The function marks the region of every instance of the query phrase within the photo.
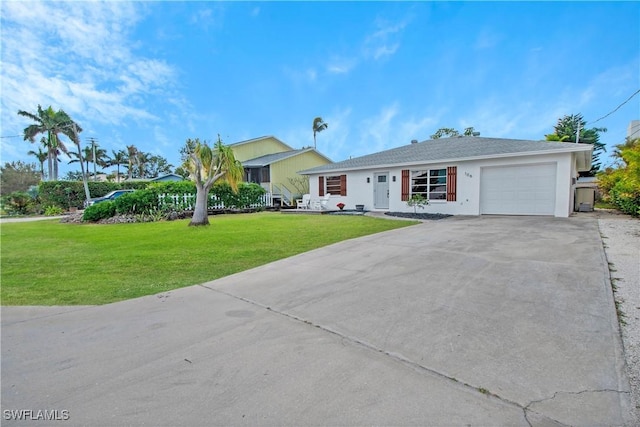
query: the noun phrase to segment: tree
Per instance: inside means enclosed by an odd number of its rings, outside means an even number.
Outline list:
[[[196,202],[192,219],[188,226],[200,226],[209,225],[207,204],[209,191],[216,181],[223,179],[230,185],[233,191],[237,193],[238,185],[242,180],[243,174],[243,166],[235,159],[232,148],[224,145],[218,134],[218,139],[214,146],[210,147],[206,141],[201,142],[198,138],[194,140],[188,139],[182,151],[185,162],[184,166],[189,170],[190,176],[196,185]]]
[[[25,192],[32,186],[37,185],[40,181],[40,174],[35,163],[28,163],[21,161],[15,161],[6,163],[0,167],[0,195],[6,195],[18,191]]]
[[[84,168],[87,172],[88,174],[89,169],[90,159],[92,158],[93,154],[91,148],[92,147],[87,146],[82,149],[82,156],[84,164]],[[69,164],[78,163],[80,158],[78,153],[72,152],[70,152],[68,156],[72,159],[67,163]]]
[[[576,142],[594,145],[591,170],[587,172],[580,172],[581,176],[595,176],[596,172],[600,169],[601,164],[599,160],[599,155],[607,150],[605,144],[600,142],[599,138],[599,134],[607,131],[607,128],[596,128],[586,129],[587,122],[583,118],[581,114],[571,115],[566,115],[558,120],[557,124],[554,127],[554,134],[545,135],[546,141]]]
[[[161,156],[155,155],[151,155],[148,159],[146,168],[146,172],[147,176],[153,177],[157,177],[163,175],[171,173],[173,165],[169,164],[167,159]]]
[[[45,179],[44,163],[47,161],[48,157],[48,152],[44,151],[43,153],[42,148],[43,147],[38,147],[38,151],[37,152],[33,150],[28,151],[27,155],[32,155],[36,157],[40,165],[40,170],[41,180],[44,181]],[[44,136],[41,140],[41,144],[42,142],[44,147],[45,139]]]
[[[434,134],[429,137],[432,139],[439,139],[443,137],[452,137],[459,136],[460,132],[453,128],[439,128]],[[464,136],[480,136],[480,133],[475,131],[474,127],[466,127],[463,133]]]
[[[628,137],[625,143],[617,145],[613,155],[616,160],[614,167],[610,167],[598,173],[598,185],[602,191],[605,200],[609,200],[619,209],[623,212],[635,216],[640,216],[640,138],[632,139]]]
[[[134,169],[134,167],[137,163],[137,155],[138,151],[136,147],[133,145],[129,145],[131,146],[127,146],[127,150],[128,172],[128,178],[130,181],[133,177]]]
[[[39,104],[35,114],[20,110],[17,114],[33,120],[35,124],[30,125],[24,129],[24,140],[29,140],[33,143],[37,134],[46,134],[46,146],[48,154],[48,161],[49,179],[53,180],[57,180],[58,170],[57,159],[60,152],[68,153],[66,146],[59,138],[59,134],[65,134],[70,140],[75,141],[74,131],[70,125],[74,121],[62,110],[54,111],[50,105],[45,111]],[[80,127],[76,125],[78,133],[82,131]]]
[[[125,151],[121,150],[118,151],[112,150],[112,157],[108,158],[107,163],[108,166],[116,166],[117,170],[117,182],[120,182],[120,165],[124,165],[127,164],[127,154]]]
[[[316,147],[316,134],[323,131],[328,128],[328,124],[324,122],[322,118],[320,117],[316,117],[313,121],[313,125],[312,130],[313,128],[314,146],[314,150]]]

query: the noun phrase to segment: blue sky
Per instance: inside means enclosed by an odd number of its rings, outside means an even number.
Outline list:
[[[329,126],[318,137],[318,149],[334,162],[410,143],[411,139],[425,140],[440,127],[464,128],[472,126],[485,137],[543,139],[563,115],[581,113],[591,126],[609,128],[600,138],[610,148],[624,141],[629,121],[640,118],[640,94],[605,119],[594,122],[620,105],[640,88],[640,2],[104,2],[1,2],[1,161],[36,160],[25,153],[35,147],[17,137],[30,122],[17,114],[18,109],[35,112],[38,104],[64,110],[84,128],[83,141],[93,136],[109,153],[133,144],[141,150],[166,157],[175,166],[179,166],[179,150],[187,138],[216,139],[219,133],[226,144],[271,134],[295,148],[314,145],[311,126],[315,116],[322,116]],[[62,162],[61,174],[79,167]]]

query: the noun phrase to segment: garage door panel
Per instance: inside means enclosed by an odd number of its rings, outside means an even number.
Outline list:
[[[551,215],[555,214],[556,182],[556,163],[540,164],[502,167],[487,167],[482,169],[481,175],[480,208],[481,214],[536,215]]]

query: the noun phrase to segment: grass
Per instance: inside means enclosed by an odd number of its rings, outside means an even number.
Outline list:
[[[187,227],[188,220],[179,221],[112,225],[64,224],[56,220],[2,224],[0,232],[1,240],[0,296],[2,305],[84,305],[103,304],[157,293],[205,282],[340,241],[414,224],[413,222],[395,221],[358,216],[307,215],[285,215],[267,212],[254,214],[212,216],[210,227]]]

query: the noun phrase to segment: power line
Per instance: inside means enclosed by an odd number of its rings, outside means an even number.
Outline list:
[[[618,110],[640,92],[640,88],[626,100],[613,110],[607,114],[601,117],[594,121],[590,122],[590,124],[593,124],[607,117],[612,114]]]
[[[0,138],[10,138],[21,137],[24,135],[16,135],[12,136],[0,136]]]

